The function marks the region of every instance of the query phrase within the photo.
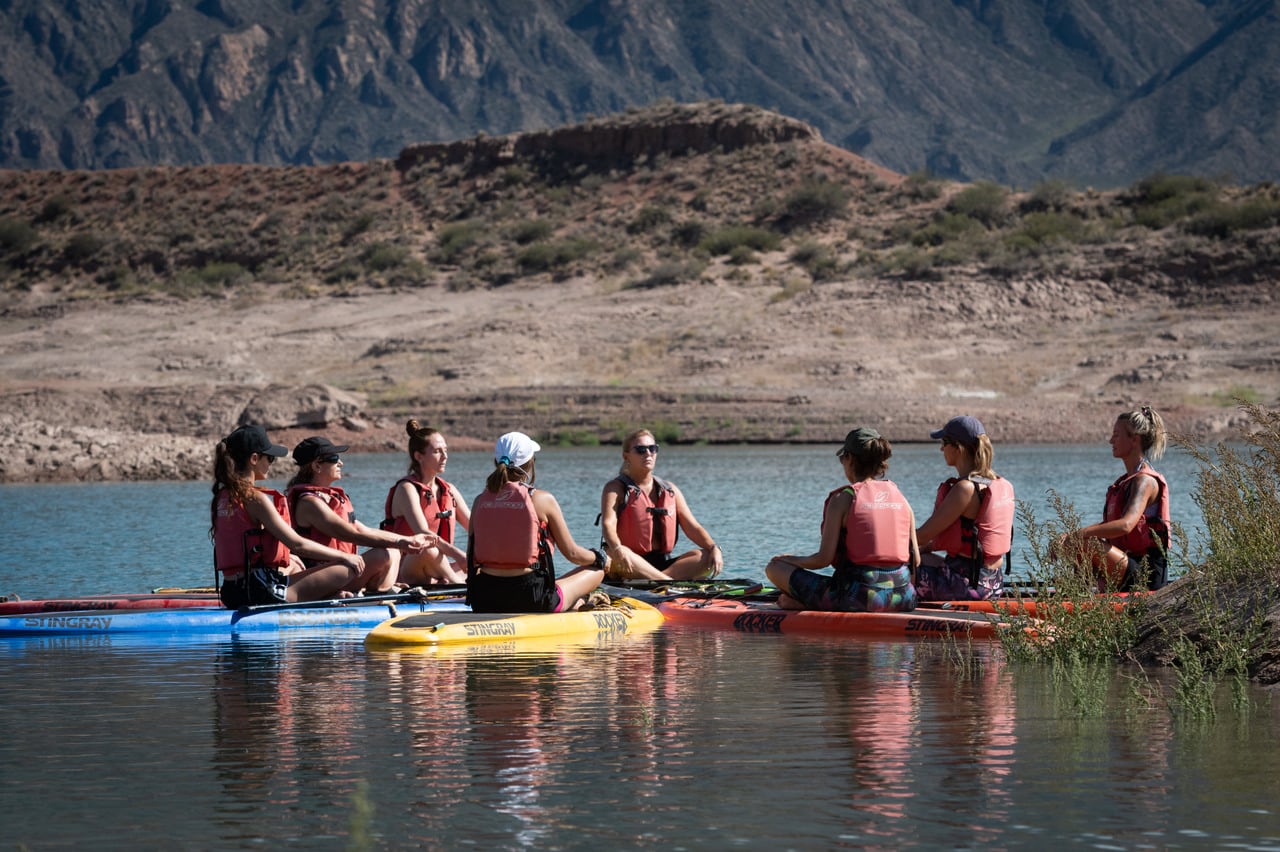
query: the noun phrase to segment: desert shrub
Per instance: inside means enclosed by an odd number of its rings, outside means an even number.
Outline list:
[[[577,238],[553,242],[541,242],[530,245],[518,254],[515,262],[525,273],[533,273],[551,270],[563,266],[589,255],[598,249],[598,244],[591,240]]]
[[[910,174],[902,185],[902,194],[913,201],[928,201],[938,199],[942,193],[942,186],[927,170],[920,170]]]
[[[552,223],[544,219],[528,219],[517,223],[511,227],[509,233],[512,239],[519,245],[526,245],[550,237],[554,230]]]
[[[372,213],[366,212],[360,214],[348,224],[343,233],[345,239],[350,240],[368,231],[376,221],[376,217]],[[283,218],[279,213],[273,213],[267,220],[262,227],[266,227],[267,223],[278,226]]]
[[[64,248],[63,254],[69,263],[82,266],[96,259],[98,254],[105,248],[106,240],[94,232],[86,231],[73,234]]]
[[[1035,212],[1058,211],[1065,209],[1070,202],[1072,191],[1069,185],[1064,181],[1056,179],[1040,182],[1021,203],[1018,209],[1025,214]]]
[[[690,260],[686,261],[665,261],[654,267],[647,276],[630,284],[630,288],[641,289],[648,289],[663,286],[672,286],[697,280],[705,269],[705,265],[697,261]]]
[[[948,201],[946,208],[949,212],[965,215],[982,223],[989,228],[1001,225],[1007,218],[1008,214],[1007,204],[1008,190],[990,181],[979,181],[960,191]]]
[[[361,258],[365,268],[372,272],[386,271],[400,266],[408,259],[409,253],[408,247],[379,242],[368,246],[362,253]]]
[[[448,225],[441,229],[437,239],[437,243],[441,259],[448,263],[456,262],[463,252],[477,244],[483,237],[486,227],[484,223],[474,220],[465,220]]]
[[[1134,222],[1150,229],[1161,229],[1210,207],[1216,200],[1218,190],[1215,184],[1206,178],[1181,175],[1168,175],[1159,173],[1136,182],[1121,197],[1122,201],[1133,209]]]
[[[934,265],[934,256],[927,251],[913,247],[903,247],[894,250],[881,257],[879,261],[880,271],[888,273],[900,273],[911,278],[923,278],[932,276]]]
[[[824,179],[814,179],[806,182],[786,196],[782,202],[780,222],[786,227],[792,228],[806,227],[823,221],[842,217],[846,213],[850,196],[847,187],[837,182]]]
[[[56,195],[46,200],[35,221],[40,224],[52,222],[70,213],[73,209],[73,205],[70,199],[63,195]]]
[[[629,234],[637,234],[651,231],[668,223],[671,217],[667,209],[659,206],[647,205],[639,210],[633,220],[627,224],[626,229]]]
[[[704,237],[697,245],[712,255],[728,255],[738,246],[744,246],[759,251],[773,251],[781,245],[782,237],[774,231],[754,226],[737,225],[722,228]]]
[[[814,281],[826,280],[835,276],[838,272],[838,260],[830,248],[817,242],[807,241],[797,246],[790,255],[790,260],[805,269]]]
[[[672,231],[672,238],[675,243],[686,248],[690,248],[699,245],[707,235],[707,227],[705,223],[699,220],[685,220],[674,227]]]
[[[1034,246],[1043,246],[1077,242],[1082,236],[1085,230],[1080,219],[1071,214],[1055,212],[1036,212],[1025,215],[1013,237]]]
[[[15,217],[0,218],[0,252],[17,254],[25,251],[33,245],[37,238],[37,232],[31,224]]]
[[[931,222],[909,233],[910,242],[917,246],[939,246],[948,242],[972,236],[983,231],[984,225],[969,215],[961,213],[943,211]],[[905,229],[911,227],[911,223],[904,223]]]
[[[1263,229],[1280,225],[1280,202],[1272,199],[1251,199],[1240,203],[1232,204],[1217,202],[1211,203],[1185,223],[1184,228],[1190,233],[1222,239],[1228,238],[1238,231]]]

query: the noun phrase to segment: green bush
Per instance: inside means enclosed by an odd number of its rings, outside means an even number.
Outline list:
[[[544,219],[529,219],[516,223],[510,230],[510,236],[518,245],[525,245],[549,238],[555,230],[552,223]]]
[[[629,234],[637,234],[651,231],[668,223],[672,217],[666,208],[649,205],[640,209],[633,220],[627,224],[626,229]]]
[[[1122,201],[1132,208],[1135,223],[1154,230],[1161,229],[1208,209],[1216,203],[1218,188],[1212,181],[1201,177],[1178,175],[1156,174],[1135,183],[1122,197]]]
[[[942,186],[927,170],[920,170],[910,174],[902,185],[902,192],[909,199],[919,201],[928,201],[938,199],[942,193]]]
[[[533,273],[547,271],[561,267],[589,255],[598,249],[598,244],[591,240],[583,239],[570,239],[556,242],[542,242],[531,245],[519,253],[516,259],[517,264],[525,273]]]
[[[781,245],[782,236],[773,231],[753,226],[737,225],[720,229],[703,238],[698,246],[712,255],[727,255],[741,245],[757,251],[774,251]]]
[[[37,232],[31,224],[15,217],[0,218],[0,253],[22,253],[35,244],[37,237]]]
[[[701,220],[685,220],[677,225],[672,231],[672,238],[677,244],[687,248],[695,247],[707,236],[707,226]]]
[[[828,220],[843,217],[846,212],[850,196],[846,187],[836,182],[823,179],[815,179],[805,183],[787,195],[782,202],[781,222],[787,228],[800,228],[810,226]]]
[[[448,263],[456,262],[463,252],[476,245],[482,238],[486,231],[485,223],[475,220],[467,220],[444,226],[438,235],[437,242],[441,259]]]
[[[673,286],[684,283],[696,281],[705,269],[705,265],[697,261],[666,261],[659,264],[653,268],[647,276],[631,284],[630,287],[637,289],[649,289],[662,286]]]
[[[950,212],[967,216],[982,223],[989,228],[1003,224],[1008,219],[1008,190],[990,181],[979,181],[960,191],[947,202],[946,209]]]
[[[76,265],[83,266],[94,261],[106,245],[106,241],[100,236],[93,232],[79,232],[71,236],[66,245],[63,253],[68,262]]]
[[[1184,227],[1190,233],[1221,239],[1227,238],[1239,231],[1258,230],[1280,225],[1280,202],[1272,199],[1251,199],[1237,204],[1216,202],[1208,205],[1188,221]]]
[[[1084,232],[1084,226],[1079,218],[1071,214],[1056,212],[1036,212],[1025,215],[1015,236],[1020,237],[1038,246],[1078,242]]]
[[[378,272],[390,270],[401,266],[409,257],[408,247],[379,242],[368,246],[363,252],[361,258],[366,268],[372,272]]]
[[[1055,211],[1061,211],[1067,207],[1071,199],[1072,191],[1069,185],[1065,181],[1054,179],[1042,182],[1035,187],[1029,195],[1020,205],[1020,210],[1024,213]]]
[[[56,195],[46,201],[36,219],[37,224],[52,222],[70,213],[73,208],[71,200],[64,195]]]
[[[838,272],[839,263],[836,257],[829,247],[815,242],[805,242],[796,247],[790,255],[790,260],[804,268],[814,281],[826,280],[834,277]]]
[[[949,242],[973,236],[985,230],[981,222],[966,214],[944,211],[931,222],[910,233],[910,242],[917,246],[939,246]]]

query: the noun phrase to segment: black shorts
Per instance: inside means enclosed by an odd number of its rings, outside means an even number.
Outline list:
[[[235,609],[247,606],[267,605],[287,602],[288,578],[276,569],[258,566],[239,576],[224,579],[219,590],[219,596],[224,606]]]
[[[501,577],[478,572],[470,579],[467,597],[468,602],[474,612],[491,613],[556,612],[560,604],[559,590],[543,571],[536,570],[529,573],[512,577]]]
[[[1153,547],[1144,556],[1129,554],[1126,570],[1120,586],[1116,591],[1121,592],[1128,592],[1145,589],[1154,591],[1163,587],[1167,581],[1167,555],[1161,548]]]
[[[642,556],[646,561],[657,570],[665,572],[667,568],[676,561],[680,557],[674,556],[670,553],[663,553],[656,551],[651,551]]]

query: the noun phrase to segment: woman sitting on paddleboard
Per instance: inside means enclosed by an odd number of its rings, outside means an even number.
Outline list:
[[[402,535],[425,534],[432,538],[432,546],[420,553],[407,554],[400,564],[400,580],[414,586],[436,583],[463,583],[466,578],[466,555],[454,542],[456,528],[469,529],[470,517],[469,507],[456,487],[442,478],[448,459],[448,447],[443,435],[435,429],[421,426],[415,418],[407,421],[409,472],[388,491],[383,528]]]
[[[517,431],[502,435],[495,444],[495,469],[486,482],[486,490],[474,499],[468,547],[468,585],[467,602],[475,612],[562,612],[577,608],[581,600],[597,588],[604,578],[605,556],[599,551],[578,546],[572,537],[556,499],[549,492],[532,488],[535,477],[534,454],[542,448],[528,436]],[[555,546],[577,567],[557,580],[552,559]]]
[[[620,474],[604,486],[600,518],[603,548],[609,557],[609,575],[625,578],[685,580],[717,576],[723,567],[723,558],[719,547],[692,514],[683,494],[675,484],[653,475],[659,447],[651,431],[640,429],[624,439]],[[699,549],[672,555],[680,529]]]
[[[1080,528],[1064,535],[1056,542],[1052,555],[1076,559],[1093,570],[1100,592],[1121,592],[1160,588],[1166,583],[1170,522],[1168,485],[1163,476],[1152,468],[1150,460],[1158,460],[1163,454],[1168,439],[1162,417],[1148,405],[1123,414],[1115,421],[1110,441],[1113,456],[1124,461],[1126,472],[1108,488],[1102,522]]]
[[[267,478],[273,461],[289,452],[284,447],[272,444],[262,426],[251,425],[238,428],[216,446],[210,534],[213,539],[216,571],[221,573],[220,598],[227,607],[326,599],[381,587],[385,577],[367,569],[361,556],[325,546],[302,537],[292,528],[287,498],[280,492],[256,486],[256,482]],[[303,564],[303,557],[314,561],[310,568]]]
[[[992,470],[993,446],[980,421],[970,416],[958,416],[948,421],[942,429],[930,433],[932,438],[940,440],[944,461],[956,470],[956,476],[943,482],[938,489],[933,514],[917,529],[917,538],[924,552],[914,582],[920,601],[989,599],[1002,594],[1003,559],[1011,547],[1015,505],[1014,489],[1010,483]],[[941,551],[944,556],[928,551]]]
[[[914,516],[908,502],[893,482],[880,478],[886,471],[892,447],[875,429],[861,428],[850,431],[837,455],[849,484],[831,492],[825,503],[819,550],[808,556],[776,555],[765,568],[768,579],[782,591],[778,605],[783,608],[857,612],[913,611],[917,599],[910,575],[918,563]],[[813,570],[830,565],[836,569],[830,577]]]
[[[296,445],[292,454],[300,469],[289,483],[287,494],[293,527],[302,536],[330,548],[354,554],[358,544],[370,548],[362,554],[367,571],[384,578],[375,591],[389,593],[395,586],[402,554],[419,554],[430,546],[432,538],[422,534],[409,536],[371,528],[355,519],[353,504],[344,490],[334,484],[343,477],[344,464],[340,454],[348,450],[347,446],[337,446],[322,436],[311,436]],[[304,565],[312,566],[317,561],[303,558]]]

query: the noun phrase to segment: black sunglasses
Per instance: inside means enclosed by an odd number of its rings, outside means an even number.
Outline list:
[[[335,455],[328,455],[318,458],[316,462],[323,463],[336,463],[341,460],[339,455],[333,454]]]
[[[660,445],[656,444],[642,445],[635,445],[631,448],[635,453],[644,455],[650,453],[657,454]]]

